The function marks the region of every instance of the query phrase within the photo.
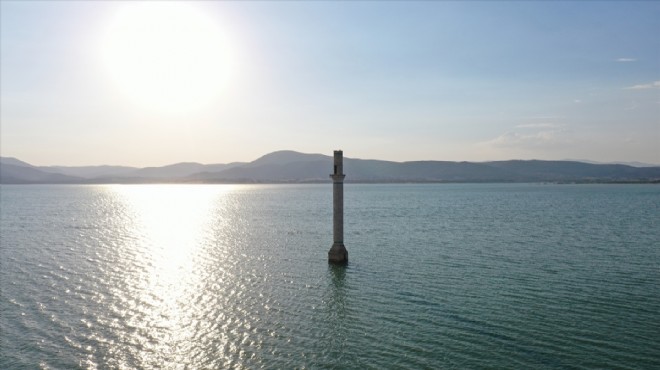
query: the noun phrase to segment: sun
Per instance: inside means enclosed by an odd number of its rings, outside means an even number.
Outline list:
[[[104,68],[115,86],[134,103],[165,113],[186,112],[202,107],[214,101],[222,90],[226,88],[232,67],[230,49],[218,25],[211,19],[190,4],[178,2],[140,2],[136,3],[124,3],[111,20],[101,43],[101,55]]]

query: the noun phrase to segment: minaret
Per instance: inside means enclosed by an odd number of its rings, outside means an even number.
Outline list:
[[[328,260],[330,263],[343,264],[348,262],[348,253],[344,245],[343,238],[343,181],[345,177],[343,173],[343,152],[337,149],[334,153],[334,172],[330,176],[333,181],[333,244],[328,254]]]

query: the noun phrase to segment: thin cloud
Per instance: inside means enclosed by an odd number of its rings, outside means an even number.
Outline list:
[[[520,124],[515,126],[515,128],[530,128],[535,129],[554,128],[558,128],[563,126],[564,125],[553,123],[529,123],[527,124]]]
[[[636,101],[631,101],[624,109],[627,111],[631,111],[636,109],[640,106],[639,105]]]
[[[650,83],[644,84],[640,84],[627,87],[624,89],[632,90],[651,89],[655,89],[660,88],[660,81],[655,81]]]
[[[520,117],[521,119],[526,120],[547,120],[545,121],[552,120],[562,120],[566,118],[563,116],[555,115],[557,116],[549,115],[539,115],[537,116],[530,116]]]
[[[619,58],[614,61],[619,62],[635,62],[638,60],[634,58]]]
[[[491,140],[482,143],[480,144],[493,147],[508,148],[534,149],[547,148],[560,148],[570,144],[570,139],[566,136],[566,132],[563,130],[546,130],[532,133],[507,132]]]

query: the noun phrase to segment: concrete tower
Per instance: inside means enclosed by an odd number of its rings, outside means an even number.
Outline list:
[[[343,173],[343,153],[340,149],[334,152],[334,172],[330,176],[333,181],[333,244],[328,254],[328,259],[330,263],[342,264],[348,262],[348,253],[344,245],[343,238],[343,183],[345,176]]]

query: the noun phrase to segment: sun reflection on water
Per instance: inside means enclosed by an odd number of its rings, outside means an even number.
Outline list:
[[[198,291],[203,285],[197,264],[201,258],[205,258],[203,248],[212,235],[218,217],[215,211],[226,196],[232,190],[232,186],[197,186],[193,189],[186,185],[139,185],[135,186],[116,186],[112,188],[121,202],[128,208],[127,228],[132,230],[135,245],[126,247],[126,260],[119,262],[131,267],[124,270],[124,290],[118,287],[114,293],[123,301],[118,313],[133,330],[123,332],[121,342],[132,343],[127,365],[142,367],[162,366],[166,364],[183,364],[189,354],[186,349],[195,337],[195,314],[192,302],[204,293]]]

